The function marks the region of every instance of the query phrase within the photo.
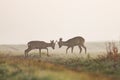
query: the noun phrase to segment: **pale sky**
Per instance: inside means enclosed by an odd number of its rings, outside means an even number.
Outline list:
[[[119,40],[120,38],[120,0],[0,0],[0,44],[24,44],[32,40],[43,40],[47,42],[52,39],[57,40],[61,37],[65,40],[77,36],[83,36],[86,40],[87,41],[98,41],[115,40]]]

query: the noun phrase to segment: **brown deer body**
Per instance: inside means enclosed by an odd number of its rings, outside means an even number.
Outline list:
[[[58,44],[60,49],[62,46],[67,46],[66,52],[67,54],[68,49],[71,48],[71,52],[73,53],[73,50],[74,46],[78,46],[80,50],[79,54],[80,52],[81,54],[82,48],[81,48],[82,46],[85,50],[85,54],[87,51],[87,50],[85,46],[84,47],[85,39],[82,37],[79,36],[72,38],[66,41],[62,41],[62,38],[60,38]]]
[[[52,47],[54,50],[55,46],[54,40],[49,43],[47,43],[43,41],[32,41],[28,42],[27,46],[28,44],[28,47],[25,51],[25,56],[28,56],[28,52],[29,52],[34,49],[39,49],[39,53],[41,57],[41,49],[46,49],[47,51],[47,56],[49,56],[48,51],[48,47]]]

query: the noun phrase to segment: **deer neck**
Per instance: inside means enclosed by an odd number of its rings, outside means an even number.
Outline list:
[[[47,43],[47,46],[50,47],[51,47],[51,43]]]
[[[67,46],[69,44],[65,41],[63,41],[62,44],[63,46]]]

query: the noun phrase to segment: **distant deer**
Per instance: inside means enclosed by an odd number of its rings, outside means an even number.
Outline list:
[[[73,50],[74,46],[78,46],[80,50],[79,54],[80,52],[81,54],[82,48],[81,48],[82,46],[85,50],[85,54],[87,51],[85,45],[84,47],[85,39],[82,37],[79,36],[72,38],[66,41],[62,41],[62,38],[60,38],[58,44],[60,49],[62,46],[67,46],[66,52],[67,54],[68,49],[71,48],[71,52],[73,53]]]
[[[52,41],[49,42],[51,43],[47,43],[43,41],[32,41],[28,42],[27,46],[28,44],[28,47],[25,51],[25,56],[28,56],[28,52],[34,49],[39,49],[39,53],[41,58],[41,49],[46,49],[47,51],[47,56],[49,56],[48,51],[48,47],[53,47],[51,48],[55,49],[55,43],[53,39]]]

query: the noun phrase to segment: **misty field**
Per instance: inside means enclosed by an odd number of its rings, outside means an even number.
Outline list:
[[[91,45],[92,43],[87,46],[88,48],[88,52],[89,53],[85,54],[83,49],[83,53],[79,54],[77,48],[74,51],[74,53],[70,53],[70,49],[67,55],[65,52],[65,48],[52,50],[53,49],[49,49],[50,51],[50,56],[48,57],[45,50],[42,51],[42,57],[39,57],[39,55],[38,50],[34,50],[30,52],[28,57],[24,57],[24,53],[23,52],[26,48],[26,46],[22,45],[1,45],[0,48],[0,80],[120,80],[120,54],[118,54],[117,59],[117,61],[111,58],[108,58],[105,51],[105,47],[104,44]]]

